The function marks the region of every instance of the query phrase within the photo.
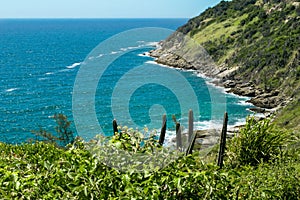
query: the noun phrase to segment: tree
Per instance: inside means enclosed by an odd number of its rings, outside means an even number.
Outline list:
[[[36,131],[32,131],[33,134],[36,135],[37,139],[47,143],[54,143],[58,145],[58,146],[62,146],[65,147],[66,145],[74,143],[75,137],[74,139],[74,134],[72,130],[70,130],[70,127],[71,123],[65,115],[61,114],[55,114],[53,117],[58,125],[55,127],[56,134],[51,134],[53,133],[48,132],[42,128],[39,129],[41,130]]]

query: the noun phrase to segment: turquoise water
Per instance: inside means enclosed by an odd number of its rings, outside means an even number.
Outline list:
[[[75,19],[71,20],[0,20],[0,129],[0,141],[15,143],[23,142],[32,137],[31,130],[36,130],[41,127],[53,132],[55,124],[51,117],[56,113],[63,113],[73,122],[72,98],[75,80],[79,71],[89,59],[89,53],[100,43],[116,34],[135,28],[154,27],[160,27],[174,30],[185,23],[187,19],[96,19],[82,20]],[[122,46],[125,53],[120,54],[119,48],[114,52],[103,52],[98,59],[105,59],[108,53],[118,57],[108,67],[99,80],[94,99],[96,116],[103,132],[107,135],[111,134],[111,122],[115,117],[120,124],[135,127],[142,127],[146,125],[151,129],[159,129],[161,124],[160,119],[163,112],[167,113],[168,119],[168,128],[171,131],[175,129],[171,117],[173,113],[186,126],[187,111],[182,112],[180,107],[182,103],[174,91],[167,87],[154,82],[142,85],[133,92],[128,100],[128,105],[126,109],[112,104],[113,99],[122,99],[122,95],[113,97],[112,93],[123,76],[131,70],[143,65],[147,67],[150,71],[144,79],[151,80],[161,79],[173,85],[177,82],[173,79],[168,80],[168,68],[157,65],[152,61],[154,59],[143,54],[154,48],[153,43],[165,39],[166,35],[162,34],[155,37],[144,35],[144,41],[136,40],[137,48],[133,46],[127,46],[126,40]],[[195,118],[196,129],[207,128],[209,124],[220,121],[226,109],[229,113],[229,123],[233,125],[242,122],[249,113],[247,109],[252,105],[244,104],[245,98],[225,94],[223,90],[209,84],[195,72],[189,71],[180,71],[172,69],[182,75],[189,83],[196,95],[200,113]],[[94,137],[90,133],[87,125],[85,134],[77,133],[87,139]],[[124,110],[129,110],[132,120],[122,118]],[[226,101],[217,102],[217,98],[224,96]],[[76,126],[82,125],[73,123],[72,128],[76,134]],[[126,90],[132,88],[131,84],[123,85]],[[178,87],[178,91],[185,92],[186,88]],[[81,117],[88,119],[89,113]],[[189,103],[189,97],[184,102]],[[84,105],[81,110],[84,114]],[[135,80],[140,80],[138,75]],[[114,106],[115,113],[111,110]]]

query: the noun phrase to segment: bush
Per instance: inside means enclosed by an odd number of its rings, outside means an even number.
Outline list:
[[[154,138],[149,140],[148,146],[142,143],[144,137],[136,130],[123,128],[121,134],[117,134],[111,138],[86,143],[77,139],[73,144],[64,149],[59,148],[55,145],[38,142],[32,144],[12,145],[0,143],[0,199],[299,199],[300,187],[300,177],[299,148],[295,152],[283,153],[284,158],[273,164],[263,163],[254,166],[243,166],[239,168],[224,168],[220,170],[215,164],[204,164],[197,153],[179,158],[165,167],[158,170],[151,170],[144,168],[143,173],[135,173],[131,171],[122,172],[117,168],[112,168],[105,163],[101,155],[92,154],[85,149],[91,144],[97,143],[100,148],[104,147],[101,141],[111,147],[115,147],[118,153],[120,149],[125,150],[132,156],[136,153],[143,152],[152,154],[155,149],[164,150]],[[270,122],[263,122],[259,125],[248,119],[247,125],[243,131],[244,135],[255,132],[254,130],[259,128],[268,131],[256,131],[273,133],[267,125]],[[295,145],[299,147],[299,138],[290,148],[295,149]]]
[[[287,142],[288,138],[287,133],[278,129],[272,124],[270,123],[270,119],[265,119],[261,121],[257,122],[253,116],[247,119],[245,127],[240,130],[239,134],[235,137],[229,142],[227,155],[229,160],[233,166],[242,166],[247,165],[256,166],[263,162],[269,162],[277,158],[281,153],[284,146]]]
[[[99,135],[91,142],[85,144],[88,149],[100,162],[104,163],[108,166],[119,170],[125,172],[135,172],[156,171],[165,167],[182,156],[183,154],[182,152],[175,150],[170,147],[162,147],[159,142],[155,133],[149,133],[146,130],[144,134],[137,130],[130,128],[124,127],[119,129],[121,131],[110,138]]]

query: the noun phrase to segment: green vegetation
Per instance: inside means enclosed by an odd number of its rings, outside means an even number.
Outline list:
[[[281,111],[278,113],[278,117],[276,119],[274,123],[278,124],[278,126],[285,127],[287,128],[295,131],[300,130],[300,99],[296,99],[288,105]]]
[[[293,97],[293,105],[299,106],[300,81],[300,50],[299,46],[300,36],[300,4],[299,0],[234,0],[230,1],[222,1],[217,6],[208,9],[200,15],[192,19],[185,25],[177,30],[188,35],[205,48],[217,64],[228,69],[238,69],[225,78],[245,82],[251,81],[261,91],[268,93],[278,89],[279,93],[279,98],[288,100]],[[286,121],[285,119],[289,113],[283,113],[289,109],[285,109],[278,117],[284,117],[277,120],[280,121]],[[286,123],[279,124],[292,128],[298,127],[298,123]],[[294,120],[290,119],[288,121],[300,122],[300,116],[296,115]],[[298,108],[293,113],[297,113]]]
[[[53,117],[53,118],[56,122],[57,126],[55,128],[55,134],[49,132],[41,128],[37,131],[32,131],[32,133],[36,136],[35,139],[35,140],[42,141],[60,146],[64,147],[65,146],[68,144],[73,143],[75,138],[74,135],[73,131],[70,130],[70,127],[71,123],[65,115],[61,114],[55,114]]]
[[[85,143],[77,138],[72,145],[68,145],[66,149],[62,149],[51,143],[37,142],[31,144],[13,145],[0,143],[0,193],[1,199],[234,199],[299,199],[300,189],[300,141],[298,136],[291,137],[287,140],[284,133],[272,128],[267,121],[256,123],[253,119],[249,119],[245,128],[241,131],[240,136],[228,144],[227,157],[224,168],[220,170],[215,163],[204,163],[205,158],[201,159],[197,153],[187,156],[183,156],[163,168],[144,169],[143,173],[136,173],[130,170],[125,172],[117,168],[108,166],[101,156],[92,153],[85,148],[99,142],[100,140]],[[106,144],[114,148],[125,150],[132,155],[139,151],[150,155],[156,147],[160,148],[157,140],[151,139],[147,145],[140,145],[144,138],[137,131],[124,128],[121,138],[119,134],[108,140]],[[243,144],[244,152],[235,150],[235,144]],[[254,151],[258,148],[262,148],[263,143],[263,154]],[[248,142],[249,138],[253,141],[263,141],[261,142]]]
[[[224,167],[220,170],[216,164],[217,146],[203,158],[200,151],[186,157],[181,153],[159,145],[154,133],[147,136],[133,129],[124,128],[111,138],[98,137],[90,142],[84,142],[78,138],[74,139],[69,122],[65,116],[56,114],[54,118],[58,124],[55,135],[42,129],[33,132],[37,137],[35,142],[18,145],[0,143],[0,199],[7,199],[300,199],[300,135],[299,131],[300,111],[299,97],[300,89],[299,42],[300,38],[299,2],[295,0],[234,0],[229,2],[224,1],[195,18],[179,29],[183,34],[188,34],[205,47],[218,64],[224,64],[229,68],[238,67],[238,71],[229,78],[238,80],[251,81],[265,91],[279,90],[282,97],[291,98],[291,102],[279,112],[273,124],[268,120],[257,122],[252,118],[248,119],[246,125],[227,145]],[[289,131],[277,127],[289,127]]]
[[[224,63],[229,67],[240,66],[239,70],[234,78],[241,78],[246,81],[250,80],[259,85],[265,89],[272,90],[280,86],[285,87],[285,93],[290,93],[292,89],[295,85],[293,84],[286,88],[290,81],[286,81],[286,77],[295,79],[297,75],[295,72],[299,66],[299,62],[300,18],[298,11],[300,5],[293,3],[297,1],[282,1],[278,2],[274,1],[238,0],[234,0],[231,2],[222,2],[214,8],[209,9],[199,16],[193,19],[185,26],[181,28],[181,31],[186,31],[213,56],[213,57],[218,64]]]
[[[233,138],[230,142],[230,148],[227,150],[230,152],[229,157],[233,162],[232,164],[237,166],[244,165],[250,165],[255,166],[261,163],[268,162],[275,160],[279,156],[281,152],[281,148],[287,143],[289,135],[285,132],[279,129],[272,124],[271,124],[269,119],[264,120],[257,123],[254,118],[248,118],[247,121],[246,126],[242,128],[237,136]]]

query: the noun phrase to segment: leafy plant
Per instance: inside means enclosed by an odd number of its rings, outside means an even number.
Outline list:
[[[161,146],[155,146],[159,142],[154,138],[146,141],[146,137],[138,131],[124,127],[121,132],[122,137],[116,135],[110,138],[98,137],[95,141],[85,142],[77,138],[74,143],[63,149],[54,144],[41,142],[30,143],[19,145],[15,145],[0,143],[0,199],[299,199],[300,189],[300,165],[299,138],[286,149],[282,149],[282,158],[277,160],[275,155],[273,164],[266,162],[260,163],[253,167],[248,165],[237,168],[226,167],[221,170],[215,163],[203,163],[197,152],[191,155],[179,157],[164,167],[156,170],[145,167],[138,173],[128,166],[127,170],[123,171],[117,165],[113,166],[107,165],[105,158],[111,160],[114,164],[118,163],[118,158],[122,160],[124,151],[128,153],[127,161],[138,154],[143,153],[145,161],[156,151],[167,153]],[[250,118],[244,130],[244,134],[254,133],[258,128],[273,135],[273,129],[267,127],[268,121],[258,125]],[[160,161],[170,157],[166,154],[153,162]],[[142,167],[144,163],[131,163]],[[121,153],[119,157],[109,157],[109,155],[117,155]],[[104,154],[108,152],[113,154]],[[146,143],[142,143],[144,139]]]
[[[257,122],[254,117],[248,117],[246,124],[234,138],[229,142],[227,155],[231,164],[240,166],[246,165],[250,165],[255,166],[263,162],[268,162],[273,160],[277,158],[282,152],[283,147],[287,144],[288,138],[287,133],[279,129],[270,123],[270,119],[265,119],[261,121]]]
[[[150,133],[146,129],[144,134],[137,130],[131,128],[123,127],[124,128],[119,128],[120,132],[109,138],[99,135],[92,142],[86,143],[86,146],[90,152],[99,159],[99,161],[105,164],[110,167],[116,168],[121,171],[129,171],[134,172],[145,173],[145,171],[156,171],[166,166],[172,162],[180,157],[182,153],[178,151],[172,149],[168,147],[163,148],[159,143],[157,139],[156,133]]]

